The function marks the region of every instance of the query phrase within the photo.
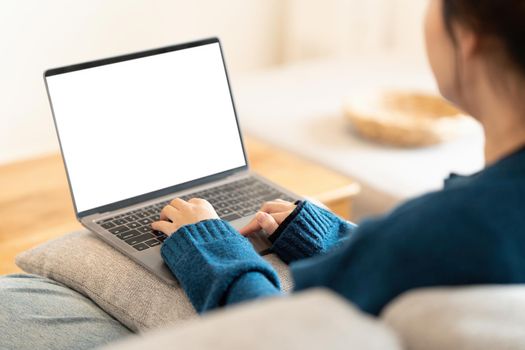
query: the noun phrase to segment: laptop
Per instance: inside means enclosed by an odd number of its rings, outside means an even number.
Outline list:
[[[175,279],[160,257],[160,246],[167,236],[151,229],[151,222],[158,220],[161,209],[175,198],[204,198],[212,204],[219,216],[239,229],[250,221],[263,202],[279,198],[288,201],[299,200],[299,196],[250,171],[242,138],[220,42],[216,37],[187,43],[47,70],[44,74],[45,82],[77,219],[84,226],[106,242],[169,283],[174,283]],[[257,252],[264,254],[271,244],[263,231],[249,237]]]

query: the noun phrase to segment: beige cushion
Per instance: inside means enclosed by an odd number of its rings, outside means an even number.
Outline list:
[[[382,319],[397,332],[407,350],[416,350],[423,349],[428,350],[449,349],[462,350],[525,349],[525,286],[496,286],[488,287],[441,288],[415,291],[407,293],[389,305],[382,315]]]
[[[292,297],[267,299],[234,307],[209,314],[200,319],[193,320],[183,325],[171,326],[108,346],[106,350],[163,349],[209,349],[220,350],[243,349],[280,349],[323,349],[396,350],[401,349],[396,335],[377,320],[361,313],[342,299],[327,291],[317,290],[304,293],[296,294]]]
[[[94,234],[85,230],[65,235],[60,238],[50,241],[17,256],[16,264],[25,271],[54,279],[87,296],[109,314],[134,331],[141,331],[169,323],[176,323],[193,317],[197,314],[180,286],[170,286],[153,275],[145,269],[97,238]],[[287,266],[273,254],[265,257],[276,269],[281,279],[283,290],[288,291],[293,287]]]

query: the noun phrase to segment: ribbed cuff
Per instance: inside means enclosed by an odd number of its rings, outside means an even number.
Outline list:
[[[221,306],[226,300],[226,296],[235,282],[244,275],[255,272],[267,279],[258,284],[266,287],[261,295],[277,294],[280,289],[280,283],[276,273],[270,264],[260,257],[246,238],[241,235],[228,223],[217,219],[212,219],[181,227],[166,240],[161,249],[161,254],[165,262],[184,289],[195,308],[200,313]],[[237,295],[249,294],[249,291],[236,291]]]
[[[296,260],[308,258],[330,249],[341,242],[344,238],[348,236],[352,225],[341,219],[334,214],[307,201],[300,203],[296,209],[292,214],[289,222],[283,222],[282,228],[277,239],[275,239],[272,250],[277,253],[282,260],[288,263]]]
[[[204,243],[210,243],[221,240],[236,238],[242,239],[243,238],[228,222],[218,219],[209,219],[194,224],[182,226],[164,242],[162,249],[166,246],[175,251],[185,252],[189,248]]]

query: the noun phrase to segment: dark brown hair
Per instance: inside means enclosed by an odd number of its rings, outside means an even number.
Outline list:
[[[444,21],[453,38],[452,24],[454,20],[466,26],[483,37],[498,39],[506,50],[507,57],[520,68],[522,72],[525,72],[525,0],[443,0]]]

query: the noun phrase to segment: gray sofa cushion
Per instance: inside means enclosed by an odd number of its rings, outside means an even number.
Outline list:
[[[327,291],[317,290],[293,295],[289,298],[275,298],[253,302],[208,314],[200,319],[193,320],[183,325],[171,326],[108,346],[106,350],[163,349],[209,349],[220,350],[243,349],[295,349],[299,350],[310,349],[322,349],[397,350],[401,349],[397,338],[393,332],[375,318],[364,315],[342,299]]]
[[[132,330],[141,331],[169,323],[176,323],[193,317],[197,314],[180,286],[170,286],[153,275],[145,269],[99,239],[91,232],[83,230],[50,241],[18,255],[16,259],[16,264],[26,272],[48,277],[60,282],[92,299],[97,305]],[[283,290],[288,291],[293,287],[287,266],[273,254],[265,257],[276,269],[281,279]]]
[[[462,350],[525,349],[525,286],[493,286],[450,288],[438,288],[414,291],[403,295],[389,305],[382,315],[382,319],[393,329],[397,332],[407,350],[423,349],[428,350],[449,349]]]

